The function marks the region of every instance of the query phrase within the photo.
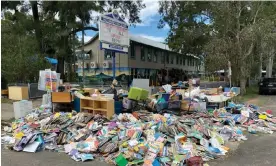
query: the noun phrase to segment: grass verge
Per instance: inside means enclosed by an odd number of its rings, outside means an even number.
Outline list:
[[[1,103],[4,103],[13,104],[13,100],[11,100],[7,98],[1,98]]]
[[[265,98],[263,98],[259,97],[259,95],[258,86],[256,85],[248,87],[246,89],[246,94],[241,96],[237,96],[236,99],[237,102],[241,103],[245,103],[249,101],[250,101],[254,102],[251,104],[255,104],[259,106],[263,106],[265,103]]]

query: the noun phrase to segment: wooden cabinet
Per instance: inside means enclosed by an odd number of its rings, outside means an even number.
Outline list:
[[[8,90],[6,88],[5,90],[1,90],[1,95],[4,96],[2,95],[7,95],[8,97]]]
[[[8,88],[9,98],[9,99],[14,100],[28,100],[29,98],[28,87],[26,86],[11,86]]]
[[[69,92],[52,92],[51,94],[52,103],[53,105],[52,110],[54,113],[56,109],[59,111],[72,111],[72,94]]]
[[[71,103],[72,101],[72,96],[70,92],[52,92],[52,102],[55,103]]]
[[[85,97],[80,99],[80,110],[81,112],[86,111],[93,114],[93,115],[97,114],[101,114],[105,116],[110,119],[114,114],[114,100],[112,99],[97,98]]]

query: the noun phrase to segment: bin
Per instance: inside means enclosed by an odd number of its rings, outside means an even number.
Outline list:
[[[76,97],[75,97],[73,102],[74,108],[74,109],[76,112],[80,112],[80,98]]]
[[[169,101],[170,94],[166,93],[163,93],[162,95],[162,99],[163,97],[165,101]]]
[[[114,102],[115,108],[115,112],[116,114],[120,114],[122,112],[123,102],[121,101],[116,101]]]

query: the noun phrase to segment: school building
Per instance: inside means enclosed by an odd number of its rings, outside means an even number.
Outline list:
[[[127,53],[116,53],[116,77],[122,75],[130,76],[132,78],[152,78],[156,76],[162,69],[165,70],[176,69],[183,71],[188,74],[196,73],[200,73],[204,72],[204,67],[199,58],[195,56],[191,55],[186,55],[175,52],[169,49],[168,45],[162,43],[138,36],[130,35],[130,46]],[[78,75],[82,76],[83,72],[82,71],[83,69],[85,73],[85,77],[92,77],[100,74],[104,74],[108,76],[112,76],[112,56],[111,51],[107,50],[100,50],[100,43],[98,34],[97,34],[87,42],[84,47],[85,53],[84,60],[84,65],[82,62],[81,50],[77,50],[78,64]]]

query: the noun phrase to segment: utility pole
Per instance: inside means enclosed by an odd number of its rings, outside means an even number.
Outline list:
[[[73,65],[74,63],[73,68],[72,77],[70,78],[74,78],[73,75],[74,73],[75,75],[76,70],[75,72],[76,68],[76,56],[75,43],[75,33],[74,33],[73,34],[73,38],[72,42],[73,46]],[[73,28],[73,33],[74,31],[74,30]]]
[[[82,28],[83,26],[82,33],[82,62],[83,68],[82,66],[83,72],[82,70],[83,80],[83,86],[85,82],[85,78],[84,65],[85,67],[84,62],[84,22],[82,19]]]

